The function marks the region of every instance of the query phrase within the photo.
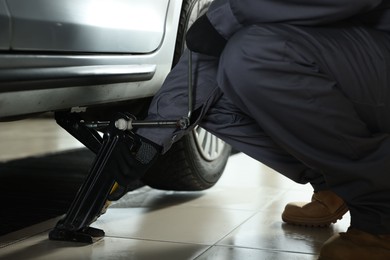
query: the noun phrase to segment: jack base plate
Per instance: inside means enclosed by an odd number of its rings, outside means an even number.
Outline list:
[[[86,227],[86,228],[76,231],[62,230],[64,229],[54,228],[49,234],[49,239],[52,240],[65,241],[78,242],[91,244],[98,241],[103,238],[105,234],[104,231],[99,229],[90,227]]]

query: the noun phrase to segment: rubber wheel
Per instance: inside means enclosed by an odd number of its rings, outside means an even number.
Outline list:
[[[216,137],[199,127],[196,127],[192,132],[176,142],[166,154],[162,155],[158,162],[149,170],[142,180],[147,185],[156,189],[182,191],[197,191],[207,189],[215,185],[221,176],[231,153],[231,147]],[[178,31],[174,57],[174,65],[177,63],[185,47],[185,33],[193,22],[201,15],[206,12],[212,0],[184,0],[181,13],[181,17]]]

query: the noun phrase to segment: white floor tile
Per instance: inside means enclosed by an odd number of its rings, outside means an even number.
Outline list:
[[[156,209],[146,208],[122,209],[109,209],[107,213],[100,218],[93,226],[104,230],[107,237],[119,237],[165,241],[176,242],[192,243],[208,245],[212,245],[227,235],[254,214],[249,211],[229,210],[223,209],[180,207],[172,207],[170,208],[160,208]]]
[[[261,250],[250,248],[229,247],[215,246],[200,256],[197,260],[278,260],[276,259],[285,260],[313,260],[317,259],[317,255],[306,254],[287,252],[282,252],[267,250]]]
[[[309,201],[313,191],[309,185],[299,185],[243,154],[238,154],[231,157],[220,181],[211,189],[201,192],[174,192],[154,190],[146,187],[130,193],[110,207],[107,213],[98,219],[92,226],[104,229],[106,236],[100,242],[90,245],[68,242],[48,241],[47,230],[55,225],[53,221],[34,226],[4,237],[0,237],[0,259],[88,259],[179,260],[194,259],[201,260],[210,259],[214,260],[289,259],[311,260],[316,258],[322,243],[335,232],[344,231],[349,225],[350,218],[348,214],[339,222],[329,228],[305,228],[287,225],[282,222],[280,215],[286,203],[293,201]],[[38,120],[34,119],[0,125],[2,147],[6,147],[0,154],[0,161],[80,147],[83,146],[51,120]]]
[[[259,249],[263,249],[297,253],[318,254],[321,246],[327,239],[337,232],[345,231],[348,226],[347,219],[329,227],[330,228],[309,228],[290,225],[283,223],[280,216],[280,212],[268,211],[260,211],[254,216],[229,235],[217,244],[220,245],[238,247],[247,247]]]
[[[122,259],[157,260],[188,259],[193,259],[204,252],[208,248],[205,246],[194,244],[173,243],[153,241],[138,240],[119,238],[113,238],[107,237],[91,245],[70,242],[48,241],[46,234],[41,234],[19,243],[0,250],[0,259],[12,259],[63,260],[81,260],[85,259],[102,260],[118,260]]]
[[[32,156],[40,155],[50,153],[76,148],[84,147],[83,145],[63,129],[57,125],[54,119],[27,119],[19,121],[0,123],[0,131],[1,149],[4,149],[0,154],[0,161],[4,161]]]

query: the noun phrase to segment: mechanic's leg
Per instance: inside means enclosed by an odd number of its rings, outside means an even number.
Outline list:
[[[253,119],[245,115],[236,108],[224,95],[219,100],[206,110],[207,112],[201,121],[199,125],[205,129],[223,140],[236,149],[263,163],[273,169],[279,172],[298,183],[305,184],[309,182],[313,185],[314,189],[319,191],[328,189],[322,175],[304,165],[282,149],[267,135],[264,132]]]
[[[287,204],[282,214],[282,219],[287,223],[305,226],[322,227],[334,223],[344,215],[349,210],[343,200],[328,188],[324,180],[323,175],[309,168],[287,153],[271,140],[253,119],[243,114],[223,95],[220,100],[207,110],[207,113],[199,125],[224,140],[241,151],[260,161],[295,181],[302,184],[310,182],[315,191],[310,202],[295,202]]]
[[[163,147],[162,153],[166,153],[174,142],[178,140],[192,129],[199,121],[202,117],[201,114],[204,114],[207,107],[216,102],[222,94],[216,85],[216,72],[218,64],[218,58],[192,53],[192,59],[193,83],[194,87],[193,96],[193,108],[194,112],[191,118],[191,127],[185,130],[174,128],[140,128],[136,129],[137,134],[142,136]],[[177,120],[188,115],[188,52],[185,51],[178,63],[172,70],[167,77],[163,85],[155,95],[149,109],[147,118],[144,120]]]
[[[193,129],[199,122],[207,129],[237,149],[249,155],[282,173],[294,181],[301,183],[311,183],[315,190],[323,190],[327,188],[322,175],[310,169],[285,152],[272,141],[253,120],[245,116],[228,100],[222,94],[216,83],[217,68],[219,60],[209,56],[193,53],[194,86],[195,98],[194,107],[195,111],[193,115],[191,127],[185,131],[171,128],[138,128],[137,134],[163,147],[163,152],[167,151],[174,141]],[[156,95],[150,107],[147,120],[177,119],[188,113],[187,83],[188,57],[186,52],[178,64],[170,73],[161,89]]]
[[[390,118],[389,104],[390,100],[386,74],[389,70],[390,51],[384,42],[389,42],[389,36],[362,28],[337,26],[337,28],[301,28],[279,25],[251,26],[236,34],[229,42],[222,55],[219,68],[218,81],[224,92],[242,111],[252,117],[277,144],[310,167],[323,173],[329,186],[347,202],[351,212],[351,227],[374,234],[390,234],[390,142],[389,129],[377,129],[383,132],[371,132],[378,126],[388,126]],[[369,114],[376,124],[369,126],[370,120],[361,121],[367,115],[361,113],[363,103],[376,113]]]

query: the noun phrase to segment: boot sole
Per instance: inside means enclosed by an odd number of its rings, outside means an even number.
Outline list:
[[[308,227],[327,227],[341,219],[346,212],[348,212],[348,208],[346,204],[343,204],[334,214],[321,218],[297,217],[282,215],[282,219],[285,223],[293,225]]]

